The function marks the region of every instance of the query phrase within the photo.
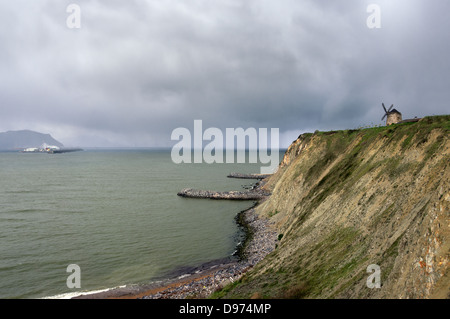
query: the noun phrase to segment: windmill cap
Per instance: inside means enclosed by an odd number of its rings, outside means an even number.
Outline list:
[[[388,112],[389,113],[396,113],[401,114],[399,111],[394,108],[394,109]]]

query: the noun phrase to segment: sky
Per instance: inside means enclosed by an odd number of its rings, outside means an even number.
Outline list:
[[[449,113],[450,84],[450,2],[445,0],[132,0],[28,0],[0,1],[0,131],[28,129],[50,134],[67,146],[96,147],[171,147],[177,142],[171,140],[171,132],[181,126],[193,131],[194,120],[202,120],[203,128],[214,127],[224,130],[228,128],[278,128],[280,133],[280,147],[286,147],[302,133],[320,130],[350,129],[382,124],[383,110],[381,104],[392,105],[406,118]],[[80,10],[78,17],[67,7],[75,3]],[[373,3],[379,11],[367,10]]]

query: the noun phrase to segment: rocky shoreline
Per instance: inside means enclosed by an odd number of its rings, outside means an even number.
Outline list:
[[[226,264],[215,265],[204,271],[189,275],[193,278],[186,277],[178,283],[174,282],[158,289],[141,294],[138,298],[147,299],[174,299],[197,298],[206,298],[212,293],[239,279],[242,275],[254,266],[268,254],[275,249],[277,242],[277,233],[272,226],[268,219],[259,216],[254,212],[254,208],[250,208],[249,210],[242,212],[242,219],[250,232],[249,239],[243,250],[243,258],[239,261]]]
[[[256,205],[240,213],[237,217],[237,222],[239,226],[245,228],[246,238],[242,244],[238,249],[239,260],[234,262],[215,264],[208,268],[196,271],[170,283],[140,294],[137,298],[144,299],[175,299],[198,298],[206,298],[214,292],[239,279],[245,273],[253,267],[267,255],[275,249],[278,241],[278,235],[272,223],[266,218],[258,215],[254,210]],[[222,192],[201,191],[189,189],[185,189],[178,193],[178,196],[196,198],[229,199],[254,199],[261,200],[271,195],[261,189],[265,181],[259,181],[250,191]],[[242,175],[233,174],[233,178],[244,178]],[[246,176],[245,178],[251,178],[250,176]]]
[[[246,228],[247,237],[241,248],[239,255],[241,257],[236,261],[231,261],[227,259],[220,261],[213,261],[185,272],[182,276],[143,286],[131,286],[118,288],[92,294],[86,293],[71,299],[180,299],[195,298],[199,299],[206,298],[214,292],[237,280],[245,273],[252,268],[268,254],[274,250],[278,241],[278,235],[272,224],[267,218],[259,216],[252,207],[242,212],[238,216],[237,221],[240,226]]]

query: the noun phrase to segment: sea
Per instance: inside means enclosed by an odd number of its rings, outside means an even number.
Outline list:
[[[7,152],[0,152],[0,299],[15,299],[66,298],[90,292],[105,290],[132,285],[143,285],[167,279],[186,267],[197,267],[210,261],[233,258],[238,246],[243,239],[243,231],[236,222],[235,217],[242,211],[254,205],[253,201],[231,201],[204,199],[190,199],[177,196],[177,192],[184,188],[192,188],[221,191],[242,190],[256,184],[255,180],[226,178],[229,173],[260,173],[261,163],[208,163],[176,164],[171,159],[170,149],[89,149],[84,151],[59,154]],[[72,285],[75,273],[77,286]],[[76,274],[71,265],[77,265]]]

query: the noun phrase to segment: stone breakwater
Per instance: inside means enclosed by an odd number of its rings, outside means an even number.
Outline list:
[[[277,234],[268,219],[258,216],[252,208],[242,213],[244,221],[251,233],[250,238],[245,247],[243,252],[244,258],[240,261],[227,264],[215,265],[209,269],[202,272],[195,272],[196,278],[190,280],[188,278],[179,284],[168,285],[167,289],[161,289],[152,294],[142,296],[143,299],[173,299],[196,298],[206,298],[212,293],[239,279],[243,274],[254,266],[268,254],[274,250],[278,241]]]
[[[249,179],[257,179],[262,180],[272,175],[269,174],[249,174],[235,173],[231,173],[226,177],[230,178]]]
[[[226,191],[222,192],[203,190],[199,190],[188,188],[186,188],[177,193],[178,196],[190,198],[205,198],[214,199],[237,200],[259,200],[271,195],[270,194],[258,188],[247,191]]]

